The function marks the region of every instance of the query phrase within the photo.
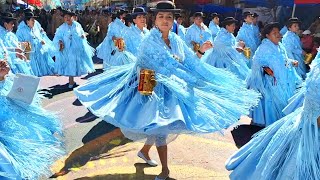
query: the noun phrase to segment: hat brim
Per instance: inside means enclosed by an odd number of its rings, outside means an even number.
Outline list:
[[[163,9],[151,8],[149,9],[153,12],[175,12],[173,13],[177,12],[180,12],[182,10],[180,9]]]
[[[76,13],[67,12],[69,13],[64,13],[63,16],[67,15],[74,16],[75,14]]]
[[[139,15],[147,15],[147,13],[145,12],[138,12],[136,13],[135,13],[130,14],[134,17],[138,16]]]
[[[301,21],[291,21],[287,23],[289,24],[288,25],[296,23],[301,24],[303,22]]]
[[[38,18],[40,16],[25,16],[25,18]]]
[[[228,20],[226,21],[222,21],[221,24],[223,25],[236,23],[239,21],[237,20]]]
[[[8,20],[13,20],[11,21],[17,20],[17,18],[9,17],[0,17],[1,19]]]

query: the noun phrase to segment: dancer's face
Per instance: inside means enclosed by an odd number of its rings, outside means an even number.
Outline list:
[[[281,39],[281,37],[280,30],[278,28],[274,27],[270,33],[265,36],[272,42],[277,45],[278,45]]]
[[[183,22],[183,21],[182,17],[180,17],[176,19],[177,23],[181,25]]]
[[[219,25],[219,17],[215,17],[214,16],[213,21],[215,24]]]
[[[245,18],[245,22],[249,24],[252,24],[253,22],[253,17],[250,15],[249,15]]]
[[[29,19],[31,20],[27,20],[27,25],[31,28],[33,28],[35,23],[35,19],[33,18]]]
[[[5,22],[4,25],[6,29],[6,30],[11,32],[13,30],[14,26],[14,22],[12,21],[8,22],[9,23]]]
[[[234,33],[236,27],[235,23],[233,23],[229,25],[226,25],[226,28],[229,33]]]
[[[134,20],[133,18],[133,22],[137,25],[138,28],[143,29],[141,28],[145,27],[146,21],[146,16],[144,15],[138,15]]]
[[[199,16],[194,18],[194,22],[197,26],[201,26],[201,25],[203,22],[203,18]]]
[[[173,25],[174,20],[173,13],[171,12],[158,12],[156,16],[155,23],[155,24],[159,29],[162,32],[169,32],[171,29]]]
[[[64,14],[64,19],[65,23],[67,23],[69,25],[73,24],[72,23],[72,17],[70,15],[66,14],[65,16]]]
[[[290,31],[296,33],[298,33],[300,29],[300,28],[298,23],[293,23],[289,28]]]

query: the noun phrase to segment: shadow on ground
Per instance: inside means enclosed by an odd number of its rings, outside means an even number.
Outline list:
[[[250,141],[252,137],[254,134],[264,128],[262,127],[261,127],[253,125],[241,125],[237,127],[231,132],[231,133],[233,137],[235,143],[238,148],[240,148]]]
[[[57,85],[49,87],[46,89],[41,89],[37,92],[40,92],[38,93],[49,99],[52,99],[54,96],[68,92],[73,91],[73,89],[72,88],[68,88],[68,82],[67,84],[61,85]],[[77,84],[76,87],[78,86]]]
[[[88,79],[92,77],[100,74],[103,73],[103,69],[96,69],[96,71],[87,75],[87,76],[80,78],[83,79]]]
[[[83,116],[76,119],[76,122],[83,123],[88,123],[93,121],[97,119],[97,118],[99,118],[94,115],[89,111],[90,112],[88,112]]]
[[[87,134],[83,137],[82,142],[85,144],[98,138],[105,135],[106,134],[110,132],[112,132],[119,129],[111,124],[107,123],[107,122],[102,120],[93,127],[91,129]]]
[[[154,175],[149,175],[144,173],[144,169],[149,167],[151,167],[146,164],[142,163],[138,163],[134,164],[135,168],[136,168],[136,172],[131,174],[116,174],[100,175],[92,177],[84,177],[76,179],[77,180],[154,180],[156,176]],[[169,180],[174,180],[176,179],[170,178],[166,179]]]
[[[124,145],[132,141],[128,140],[130,139],[125,138],[120,129],[113,126],[109,124],[104,121],[102,121],[95,126],[85,135],[83,139],[84,145],[71,153],[64,163],[64,167],[58,172],[51,176],[51,178],[56,178],[60,176],[63,176],[67,174],[74,168],[80,168],[86,165],[89,161],[94,160],[103,159],[107,159],[115,157],[120,157],[125,155],[127,151],[135,150],[133,149],[128,150],[124,151],[119,150],[112,153],[107,153],[116,147]]]

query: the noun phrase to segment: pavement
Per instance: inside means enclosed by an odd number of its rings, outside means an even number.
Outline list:
[[[53,175],[51,179],[66,180],[152,180],[161,172],[161,166],[155,167],[148,166],[139,158],[135,155],[143,145],[141,142],[133,142],[123,137],[119,129],[94,116],[78,101],[72,91],[67,88],[68,78],[60,76],[49,76],[47,77],[42,77],[40,84],[41,88],[39,92],[44,95],[43,105],[47,110],[54,111],[61,119],[63,123],[66,155],[59,159],[52,167]],[[240,147],[250,140],[251,135],[260,129],[249,125],[250,119],[246,117],[242,117],[240,126],[235,129],[231,128],[222,133],[199,135],[181,135],[174,141],[168,145],[168,159],[170,171],[170,179],[189,180],[221,180],[228,179],[230,173],[224,168],[225,161]],[[80,85],[86,82],[88,78],[93,76],[102,72],[102,67],[101,62],[96,61],[96,65],[97,72],[91,75],[75,78],[76,82]],[[150,151],[150,156],[160,163],[155,146]]]

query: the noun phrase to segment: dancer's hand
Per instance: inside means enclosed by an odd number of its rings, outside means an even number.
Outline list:
[[[16,57],[17,57],[22,60],[25,60],[26,62],[27,59],[25,55],[21,53],[16,53]]]
[[[20,48],[15,48],[15,52],[18,53],[23,53],[23,50]]]
[[[64,45],[62,41],[60,39],[59,44],[59,51],[62,51],[64,49]]]
[[[0,61],[0,81],[4,80],[6,75],[9,73],[10,69],[10,68],[7,62],[5,61]]]
[[[201,53],[202,52],[205,52],[210,49],[213,48],[213,44],[209,41],[205,41],[207,42],[204,42],[200,48]]]
[[[292,65],[296,67],[298,67],[299,63],[298,61],[294,60],[293,62],[292,60]]]
[[[245,46],[245,42],[241,40],[238,42],[238,47],[244,48]]]
[[[270,76],[274,77],[274,73],[273,73],[272,69],[271,69],[268,67],[263,67],[264,72]]]

